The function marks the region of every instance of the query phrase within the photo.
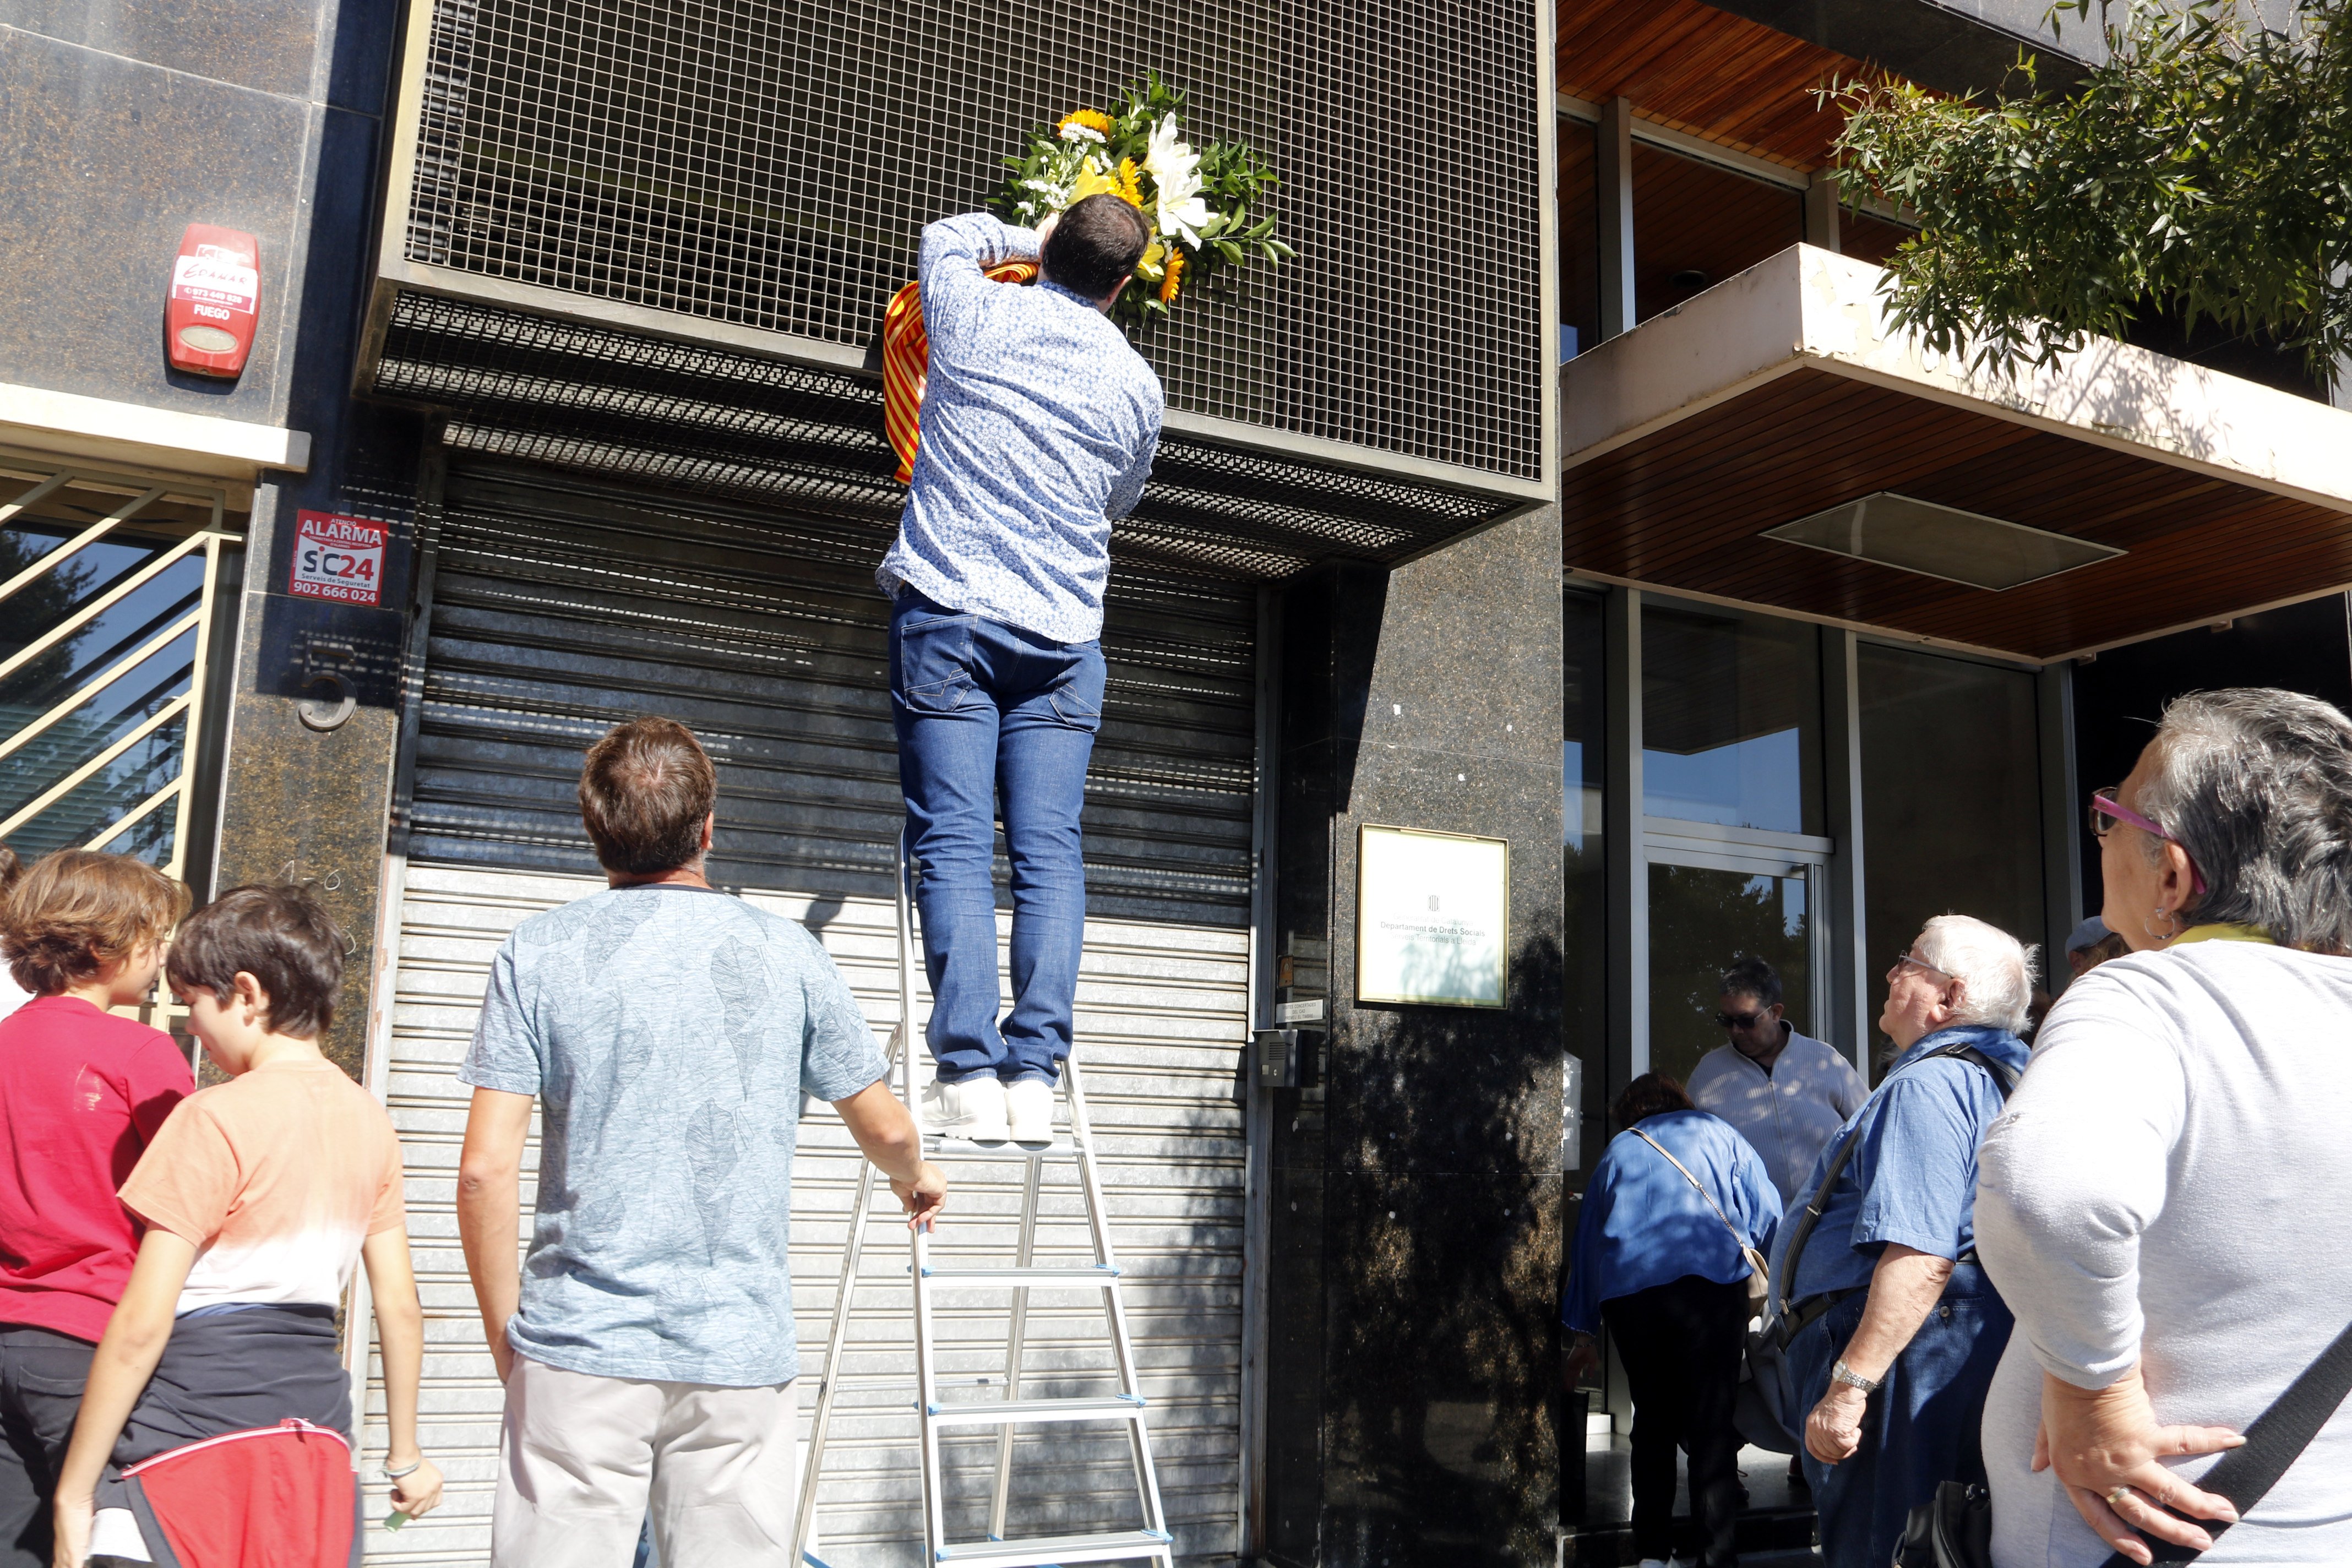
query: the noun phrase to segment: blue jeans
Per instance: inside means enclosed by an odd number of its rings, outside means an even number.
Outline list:
[[[1942,1479],[1986,1481],[1979,1430],[1987,1393],[2014,1322],[2011,1314],[1977,1264],[1959,1263],[1938,1302],[1868,1399],[1859,1449],[1837,1467],[1824,1466],[1807,1453],[1802,1463],[1818,1510],[1822,1568],[1883,1568],[1891,1562],[1912,1507],[1930,1500]],[[1786,1354],[1808,1413],[1828,1389],[1830,1370],[1860,1322],[1868,1293],[1858,1289],[1791,1339]]]
[[[919,874],[917,889],[926,965],[935,1001],[927,1036],[942,1082],[990,1073],[1004,1080],[1055,1079],[1070,1048],[1086,901],[1080,826],[1086,774],[1104,702],[1106,670],[1098,642],[1063,645],[977,616],[949,610],[909,590],[901,590],[890,618],[890,680],[901,780]],[[1013,1005],[1000,1026],[992,829],[1001,816],[1006,839],[1013,910],[1010,964]]]

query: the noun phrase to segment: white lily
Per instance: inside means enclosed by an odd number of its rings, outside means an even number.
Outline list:
[[[1166,115],[1152,130],[1143,167],[1155,181],[1157,229],[1160,234],[1179,236],[1191,245],[1198,247],[1202,237],[1200,231],[1211,216],[1200,195],[1199,155],[1179,139],[1179,125],[1173,114]]]

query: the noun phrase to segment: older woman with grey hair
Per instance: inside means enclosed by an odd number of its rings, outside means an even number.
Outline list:
[[[1977,1207],[1984,1264],[2017,1318],[1983,1417],[1997,1565],[2093,1568],[2116,1553],[2151,1563],[2148,1537],[2198,1552],[2229,1528],[2216,1559],[2238,1563],[2352,1563],[2352,1413],[2333,1391],[2315,1406],[2315,1435],[2240,1521],[2227,1493],[2252,1499],[2266,1438],[2238,1472],[2199,1486],[2214,1459],[2346,1331],[2352,1295],[2352,721],[2326,702],[2284,691],[2243,689],[2177,699],[2125,783],[2093,796],[2108,926],[2134,950],[2076,981],[2048,1016],[2024,1084],[1984,1145]]]
[[[1943,1479],[1981,1479],[1977,1416],[2011,1330],[2011,1316],[1976,1260],[1972,1213],[1979,1144],[2028,1057],[2020,1035],[2032,994],[2033,954],[2004,931],[1968,916],[1933,918],[1887,972],[1888,999],[1878,1024],[1899,1050],[1876,1090],[1823,1149],[1807,1189],[1807,1209],[1782,1226],[1775,1267],[1789,1372],[1810,1411],[1801,1437],[1826,1568],[1882,1568],[1891,1561],[1911,1508],[1931,1500]]]

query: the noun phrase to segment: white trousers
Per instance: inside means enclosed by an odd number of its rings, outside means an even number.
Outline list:
[[[795,1385],[743,1388],[599,1377],[564,1371],[517,1355],[508,1384],[493,1521],[493,1568],[629,1568],[648,1510],[656,1551],[665,1568],[788,1568],[798,1481]]]

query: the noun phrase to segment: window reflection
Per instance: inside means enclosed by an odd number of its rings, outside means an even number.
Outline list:
[[[1720,976],[1741,957],[1760,957],[1771,963],[1782,979],[1787,1018],[1801,1032],[1812,1033],[1810,982],[1808,883],[1802,875],[1775,876],[1654,863],[1649,868],[1650,1027],[1651,1069],[1686,1082],[1701,1058],[1727,1038],[1716,1020]]]
[[[2037,691],[2032,673],[1865,642],[1859,651],[1864,866],[1869,952],[1902,952],[1930,916],[1950,912],[1980,918],[2032,944],[2042,922],[2042,842],[2039,791]],[[1874,972],[1873,1005],[1884,994]]]
[[[1643,810],[1648,816],[1781,832],[1821,834],[1821,698],[1818,631],[1805,623],[1698,606],[1644,604],[1642,620],[1643,666]]]
[[[124,740],[189,689],[197,637],[193,626],[159,643],[168,628],[185,620],[200,603],[205,563],[201,554],[183,557],[0,682],[0,735],[21,731],[111,668],[118,676],[9,756],[0,769],[0,818],[10,818],[62,780]],[[11,844],[26,861],[58,848],[80,847],[177,778],[185,762],[185,715],[152,729],[10,834]],[[92,599],[143,568],[169,545],[127,529],[86,547],[57,570],[38,577],[0,605],[0,658],[13,655],[67,620]],[[0,581],[9,578],[59,546],[82,523],[20,519],[0,534]],[[170,858],[176,815],[156,809],[97,848],[161,860]]]

